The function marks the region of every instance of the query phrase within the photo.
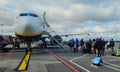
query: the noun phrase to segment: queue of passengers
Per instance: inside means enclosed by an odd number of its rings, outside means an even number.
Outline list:
[[[94,54],[98,56],[104,55],[105,49],[106,47],[106,49],[111,48],[112,50],[112,54],[114,51],[114,49],[113,49],[115,45],[114,41],[113,40],[112,38],[110,42],[103,41],[105,40],[101,38],[103,37],[100,37],[92,40],[90,39],[85,42],[84,39],[81,39],[80,41],[77,39],[73,40],[75,39],[71,39],[68,43],[68,45],[71,51],[78,52],[80,50],[78,49],[79,47],[81,52],[85,53]],[[108,45],[108,43],[109,43],[109,44]]]

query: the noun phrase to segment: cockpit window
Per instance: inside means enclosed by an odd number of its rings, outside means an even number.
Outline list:
[[[28,16],[28,13],[23,13],[21,14],[19,15],[21,16]]]
[[[31,14],[30,12],[29,16],[38,17],[36,14]]]
[[[38,17],[36,14],[28,13],[21,13],[20,16],[27,16]]]

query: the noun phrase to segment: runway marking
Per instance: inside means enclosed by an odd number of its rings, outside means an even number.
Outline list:
[[[89,65],[95,68],[97,68],[99,67],[92,64]]]
[[[80,72],[80,71],[71,65],[61,58],[55,54],[51,52],[49,53],[52,55],[63,63],[68,67],[74,71],[75,72]]]
[[[76,58],[71,59],[72,61],[86,56],[89,54],[86,54],[78,57],[74,57]]]
[[[103,63],[116,67],[120,68],[120,66],[110,63],[106,62]]]
[[[110,56],[111,55],[106,55],[106,56],[115,58],[120,59],[120,57]]]
[[[79,58],[87,56],[89,54],[84,54],[86,55],[83,55],[79,57],[74,58],[68,61],[80,68],[86,71],[87,72],[92,72],[87,69],[74,62],[72,61],[78,59],[79,59]]]
[[[27,69],[28,64],[31,54],[32,53],[28,52],[22,61],[22,62],[19,67],[18,70],[18,71],[22,71]]]
[[[102,63],[101,65],[103,65],[114,70],[119,71],[120,71],[120,69],[110,66],[106,65]]]

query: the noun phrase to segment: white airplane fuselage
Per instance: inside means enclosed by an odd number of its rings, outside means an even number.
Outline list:
[[[42,21],[36,14],[30,13],[22,13],[16,18],[15,23],[16,27],[17,26],[15,30],[16,30],[15,33],[15,35],[19,38],[30,41],[37,39],[43,34],[43,25],[44,25]]]

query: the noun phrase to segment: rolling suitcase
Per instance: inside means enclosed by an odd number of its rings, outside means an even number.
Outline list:
[[[93,60],[93,64],[96,65],[100,65],[100,64],[102,61],[101,57],[95,57]]]

